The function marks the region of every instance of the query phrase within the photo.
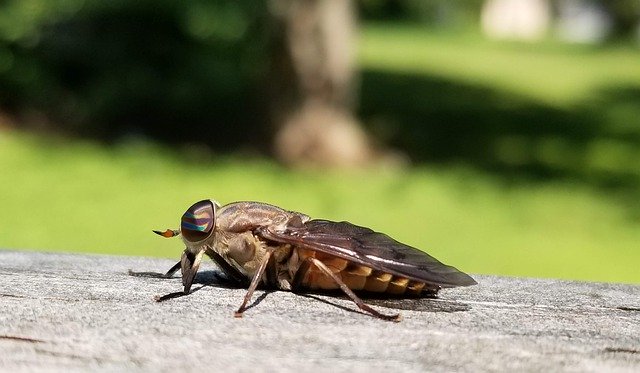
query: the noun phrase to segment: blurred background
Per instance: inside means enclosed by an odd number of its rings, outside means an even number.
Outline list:
[[[224,204],[238,200],[259,200],[321,218],[350,221],[391,235],[467,272],[617,282],[640,283],[640,0],[348,0],[189,1],[7,0],[0,2],[0,248],[178,257],[182,249],[180,240],[164,240],[150,233],[152,229],[177,228],[182,212],[195,201],[211,197]]]

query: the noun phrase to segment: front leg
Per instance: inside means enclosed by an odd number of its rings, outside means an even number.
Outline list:
[[[219,254],[215,251],[208,247],[205,252],[216,264],[220,268],[227,278],[236,283],[243,286],[249,286],[249,281],[246,276],[239,271]]]
[[[164,275],[165,278],[171,278],[175,273],[176,272],[181,269],[181,261],[178,261],[175,265],[168,270]]]
[[[267,248],[266,252],[261,261],[260,265],[255,273],[248,290],[241,305],[235,313],[234,316],[240,318],[246,309],[247,305],[251,298],[253,293],[256,289],[264,274],[268,264],[272,256],[273,249]]]
[[[204,249],[200,249],[195,252],[187,248],[182,255],[181,262],[182,280],[184,288],[184,293],[187,294],[189,293],[194,280],[200,265],[202,257],[205,251]]]

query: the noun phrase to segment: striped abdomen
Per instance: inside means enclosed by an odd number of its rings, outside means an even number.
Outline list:
[[[314,257],[322,262],[330,269],[339,276],[344,283],[352,290],[356,290],[397,295],[418,295],[423,291],[427,291],[433,293],[437,292],[437,287],[429,286],[422,282],[411,280],[405,277],[398,276],[378,270],[331,255],[321,252],[298,248],[294,252],[290,260],[298,263],[293,267],[297,269],[298,265],[305,259],[309,257]],[[302,286],[309,289],[318,290],[316,289],[329,290],[337,289],[340,287],[332,279],[315,266],[311,266],[307,274],[302,282]]]

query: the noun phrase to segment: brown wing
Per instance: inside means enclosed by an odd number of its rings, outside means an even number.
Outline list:
[[[477,284],[473,278],[451,266],[445,265],[429,255],[417,249],[394,240],[388,236],[365,227],[354,225],[348,222],[336,222],[324,220],[311,220],[301,225],[294,224],[281,231],[274,231],[266,229],[256,232],[266,239],[331,254],[379,270],[414,280],[445,287],[466,286]]]

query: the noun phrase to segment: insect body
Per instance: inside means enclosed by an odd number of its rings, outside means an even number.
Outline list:
[[[203,255],[207,255],[213,259],[228,277],[248,286],[248,291],[235,316],[240,317],[245,310],[255,289],[261,284],[269,288],[298,292],[308,289],[340,289],[355,302],[360,309],[385,320],[399,320],[399,315],[384,315],[365,304],[353,291],[364,291],[400,295],[418,295],[424,292],[436,294],[440,288],[472,285],[477,284],[471,277],[450,266],[445,265],[422,251],[396,241],[384,234],[346,222],[311,219],[305,214],[285,210],[272,205],[256,202],[236,202],[221,207],[216,201],[204,200],[192,205],[182,216],[180,230],[154,231],[165,237],[173,237],[181,233],[186,247],[179,262],[167,272],[166,276],[171,276],[180,268],[185,293],[189,293]]]

